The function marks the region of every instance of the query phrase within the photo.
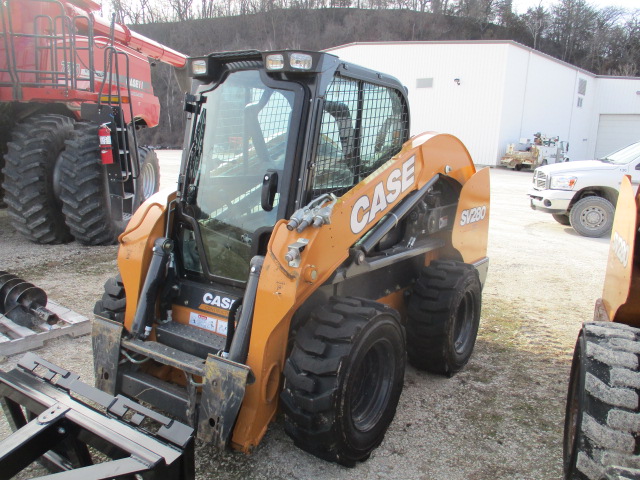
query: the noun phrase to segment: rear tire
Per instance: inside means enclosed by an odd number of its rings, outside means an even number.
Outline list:
[[[285,381],[281,397],[286,430],[297,446],[320,458],[351,467],[358,461],[366,460],[370,454],[381,442],[394,416],[403,385],[405,362],[405,334],[396,311],[380,303],[354,298],[332,298],[330,303],[316,310],[297,333],[294,346],[284,368]]]
[[[63,115],[39,114],[28,118],[14,127],[12,134],[12,141],[7,144],[8,149],[5,159],[3,188],[5,192],[4,200],[8,207],[8,211],[13,227],[28,239],[34,242],[44,244],[56,244],[69,242],[73,239],[69,229],[65,224],[60,202],[56,193],[58,180],[56,175],[61,153],[65,148],[65,142],[73,132],[73,120]]]
[[[140,167],[140,172],[137,179],[136,192],[136,206],[140,205],[159,190],[160,180],[160,172],[159,161],[155,151],[148,147],[139,147],[138,152]]]
[[[621,324],[605,322],[585,324],[580,332],[574,353],[568,390],[563,443],[563,461],[565,480],[581,479],[598,480],[616,476],[607,477],[605,472],[638,467],[640,458],[636,451],[636,439],[640,433],[638,390],[640,386],[640,371],[638,367],[638,347],[640,343],[640,330]]]
[[[87,245],[109,245],[115,243],[119,234],[123,233],[129,218],[115,218],[111,211],[111,204],[106,169],[101,160],[98,139],[98,126],[93,124],[78,124],[72,136],[67,142],[67,147],[61,158],[61,166],[62,172],[60,196],[63,204],[62,210],[66,218],[66,222],[73,236],[81,243]]]
[[[408,303],[407,342],[408,357],[411,364],[419,369],[449,376],[454,375],[465,366],[472,354],[479,326],[481,306],[481,285],[477,270],[471,265],[453,261],[434,261],[428,266],[423,268],[421,275],[417,281]]]
[[[101,300],[97,301],[94,307],[94,314],[122,323],[124,323],[124,318],[126,307],[126,297],[124,287],[121,276],[119,274],[115,277],[109,278],[104,285],[104,292]]]
[[[609,233],[613,224],[615,209],[611,202],[602,197],[594,196],[590,196],[580,199],[572,208],[570,214],[570,222],[575,231],[583,236],[590,237],[601,237]]]
[[[564,214],[552,214],[552,217],[560,224],[564,226],[569,226],[571,225],[570,220],[568,215]]]

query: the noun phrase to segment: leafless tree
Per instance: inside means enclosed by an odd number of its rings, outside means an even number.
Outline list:
[[[549,13],[542,5],[542,1],[537,7],[529,8],[526,13],[522,15],[522,19],[533,39],[533,49],[539,49],[539,41],[547,26],[549,21]]]

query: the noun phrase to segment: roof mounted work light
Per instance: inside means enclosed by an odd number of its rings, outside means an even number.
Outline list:
[[[263,57],[266,70],[272,72],[314,72],[318,66],[321,54],[316,52],[284,51],[279,52],[265,52]]]

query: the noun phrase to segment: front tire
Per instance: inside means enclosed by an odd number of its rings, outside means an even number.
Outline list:
[[[605,472],[619,469],[636,468],[640,461],[640,457],[636,452],[636,439],[640,433],[638,398],[637,392],[640,387],[640,371],[638,367],[638,347],[640,340],[640,330],[621,324],[605,322],[585,324],[579,335],[572,364],[567,399],[563,444],[563,464],[565,480],[597,480],[609,478]]]
[[[609,233],[612,227],[614,218],[615,210],[613,204],[604,198],[596,196],[589,196],[581,199],[572,207],[570,214],[570,222],[575,231],[583,236],[590,237],[601,237]]]
[[[564,226],[570,226],[570,220],[568,215],[564,214],[552,214],[553,219],[560,224]]]
[[[66,149],[61,158],[61,166],[62,172],[60,197],[63,205],[62,209],[67,224],[74,237],[81,243],[87,245],[109,245],[115,243],[119,234],[124,230],[129,218],[122,213],[118,214],[112,212],[106,168],[101,162],[98,139],[98,126],[93,124],[78,124],[72,136],[67,142]]]
[[[286,430],[297,446],[323,459],[352,467],[359,461],[366,460],[370,454],[381,442],[394,416],[403,385],[405,362],[405,334],[396,311],[382,304],[356,298],[332,298],[330,303],[316,310],[297,333],[294,346],[284,368],[285,383],[281,396]]]
[[[428,266],[423,268],[420,278],[416,282],[414,289],[408,303],[407,342],[408,357],[411,364],[419,369],[446,375],[450,377],[459,371],[465,366],[472,354],[479,326],[481,306],[481,285],[477,270],[471,265],[453,261],[434,261]]]
[[[39,114],[28,118],[14,127],[11,141],[7,145],[6,163],[3,169],[4,179],[2,186],[5,191],[5,199],[12,226],[29,240],[42,244],[52,244],[67,243],[73,239],[62,214],[60,202],[56,193],[58,179],[56,173],[61,154],[65,148],[65,142],[73,132],[73,120],[63,115],[47,114]]]
[[[94,307],[94,314],[116,321],[120,323],[124,323],[124,319],[126,307],[126,297],[123,282],[120,273],[115,277],[109,278],[104,285],[104,292],[101,300],[97,301]]]

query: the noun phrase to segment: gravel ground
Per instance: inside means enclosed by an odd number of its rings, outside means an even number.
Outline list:
[[[262,443],[252,455],[215,451],[207,445],[197,445],[196,466],[198,479],[377,479],[472,480],[525,479],[538,480],[561,479],[561,445],[566,387],[573,347],[581,322],[592,318],[593,304],[601,294],[609,240],[579,237],[571,228],[558,225],[551,216],[530,210],[527,195],[532,173],[493,169],[489,251],[491,263],[485,288],[481,326],[475,352],[468,366],[451,380],[407,368],[399,409],[382,445],[363,463],[352,469],[326,463],[297,449],[284,431],[281,417],[273,423]],[[27,242],[11,229],[6,210],[0,210],[0,270],[7,270],[45,289],[53,300],[89,317],[107,278],[116,274],[116,247],[84,247],[76,243],[56,246],[39,246]],[[36,353],[80,374],[84,380],[92,384],[92,362],[90,337],[55,339]],[[177,153],[159,151],[165,186],[175,180]],[[7,371],[17,363],[18,356],[3,358],[1,368]],[[9,432],[4,417],[0,423],[2,438]]]

